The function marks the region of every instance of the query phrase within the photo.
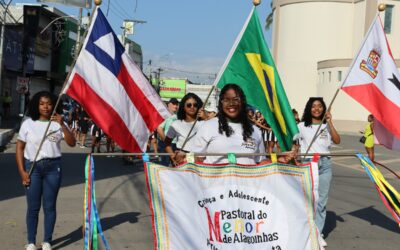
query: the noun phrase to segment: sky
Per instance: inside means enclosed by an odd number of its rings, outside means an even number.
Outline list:
[[[133,19],[147,22],[143,24],[136,24],[134,32],[129,38],[141,45],[143,53],[143,71],[147,74],[159,68],[163,69],[160,77],[184,77],[194,82],[211,84],[222,66],[232,46],[253,6],[252,0],[117,0],[103,0],[101,8],[106,15],[109,1],[110,3],[107,17],[116,34],[122,34],[121,26],[124,19]],[[266,17],[270,12],[270,0],[265,0],[257,7],[260,23],[264,26]],[[79,12],[77,8],[59,4],[47,3],[47,5],[56,7],[68,14],[77,16]],[[263,32],[269,46],[271,39],[271,30]],[[21,1],[15,0],[11,3],[36,3],[36,0],[29,0]],[[150,68],[149,60],[153,61]]]

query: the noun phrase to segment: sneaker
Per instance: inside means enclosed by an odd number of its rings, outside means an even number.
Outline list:
[[[324,239],[322,234],[321,236],[320,234],[319,239],[320,246],[324,248],[327,247],[327,243]]]
[[[42,245],[42,250],[52,250],[52,249],[51,245],[47,242],[43,242]]]
[[[25,244],[25,249],[28,250],[36,250],[37,249],[35,244],[31,243],[26,245]]]

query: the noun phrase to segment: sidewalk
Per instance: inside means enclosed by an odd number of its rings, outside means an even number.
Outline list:
[[[0,122],[0,152],[4,150],[4,148],[7,144],[12,138],[14,134],[18,129],[19,123],[21,119],[20,117],[12,117],[8,119],[6,119],[2,118]]]

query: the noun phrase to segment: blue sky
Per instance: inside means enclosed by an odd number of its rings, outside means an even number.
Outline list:
[[[186,77],[195,82],[213,83],[213,77],[207,73],[215,74],[219,71],[246,19],[253,5],[251,0],[126,0],[111,0],[108,18],[115,32],[120,35],[123,19],[133,19],[146,21],[148,23],[135,25],[135,34],[128,37],[141,45],[144,58],[144,70],[146,74],[150,72],[148,65],[149,60],[152,60],[152,71],[159,67],[163,68],[162,76],[169,77]],[[270,0],[264,0],[257,8],[261,23],[264,25],[266,17],[270,11]],[[54,6],[71,15],[78,15],[78,9],[56,4],[47,3],[50,6]],[[103,0],[101,7],[105,14],[107,11],[108,0]],[[12,3],[36,3],[36,0],[14,1]],[[267,42],[271,42],[271,31],[267,31],[265,35]],[[197,73],[186,73],[181,71],[195,72]]]

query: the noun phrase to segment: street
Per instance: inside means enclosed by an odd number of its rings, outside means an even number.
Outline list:
[[[400,243],[400,229],[381,201],[374,186],[356,158],[340,157],[334,159],[334,174],[328,207],[327,223],[324,230],[329,249],[399,249]],[[151,216],[148,204],[147,190],[142,166],[138,164],[125,165],[120,157],[112,157],[98,156],[94,158],[95,168],[97,205],[100,213],[102,227],[111,249],[153,249],[153,240],[151,224]],[[85,153],[90,149],[70,148],[63,144],[63,182],[58,199],[58,218],[53,238],[54,249],[83,249],[82,233],[84,184],[84,165]],[[25,216],[26,206],[23,187],[22,187],[15,162],[15,136],[4,152],[0,154],[0,237],[2,244],[1,249],[22,249],[26,241]],[[400,160],[397,153],[379,147],[376,151],[376,159],[400,174]],[[342,136],[342,143],[333,149],[333,152],[349,153],[356,150],[364,152],[363,145],[358,142],[358,136]],[[387,179],[396,189],[400,191],[400,181],[386,170],[380,169]],[[42,219],[39,223],[37,242],[39,246],[43,233]]]

